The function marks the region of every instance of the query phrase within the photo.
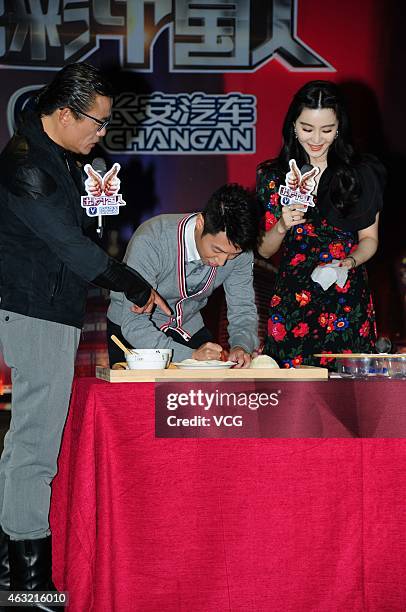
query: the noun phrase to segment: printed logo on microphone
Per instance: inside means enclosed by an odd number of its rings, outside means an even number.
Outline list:
[[[119,192],[121,182],[118,177],[118,173],[121,167],[119,163],[114,163],[111,169],[103,175],[101,167],[95,168],[89,164],[84,165],[84,170],[87,176],[85,183],[86,196],[81,196],[81,206],[86,209],[87,215],[91,217],[100,216],[115,215],[119,215],[119,207],[126,205],[126,203]]]
[[[298,167],[295,159],[291,159],[289,162],[290,171],[286,174],[285,185],[281,185],[278,192],[281,197],[281,204],[285,206],[300,205],[305,213],[308,207],[314,207],[315,203],[311,194],[316,185],[315,177],[319,174],[319,169],[316,165],[302,174]]]

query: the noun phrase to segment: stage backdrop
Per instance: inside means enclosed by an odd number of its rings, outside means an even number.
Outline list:
[[[0,127],[0,143],[3,147],[13,130],[15,117],[33,91],[45,83],[66,63],[85,60],[103,68],[110,76],[117,90],[112,124],[99,150],[92,155],[120,162],[123,193],[128,205],[120,210],[120,216],[107,218],[109,250],[119,257],[134,228],[145,219],[162,212],[200,210],[213,190],[229,180],[253,187],[257,163],[278,153],[282,121],[293,92],[310,79],[330,79],[343,85],[348,96],[357,144],[363,149],[377,154],[387,165],[390,177],[382,223],[381,250],[369,267],[376,297],[379,331],[397,337],[404,335],[404,277],[400,272],[405,246],[404,234],[405,218],[402,189],[396,181],[403,173],[406,152],[404,115],[401,111],[404,88],[404,4],[395,0],[342,0],[333,3],[322,0],[23,0],[0,1],[0,57],[2,76],[0,96],[3,120]]]

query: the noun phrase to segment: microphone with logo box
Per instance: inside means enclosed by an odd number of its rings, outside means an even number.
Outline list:
[[[93,158],[93,160],[91,165],[95,171],[99,173],[102,179],[106,173],[107,169],[106,163],[104,159],[100,157]],[[103,218],[101,214],[99,214],[98,217],[97,233],[99,238],[101,239],[103,235]]]

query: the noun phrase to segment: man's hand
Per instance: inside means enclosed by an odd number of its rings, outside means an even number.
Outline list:
[[[134,304],[131,308],[131,311],[137,314],[151,313],[155,305],[159,307],[165,314],[170,315],[172,314],[169,307],[165,301],[155,290],[151,290],[150,296],[147,302],[144,306],[138,306]]]
[[[220,360],[222,351],[222,346],[211,342],[207,342],[202,345],[192,353],[192,358],[200,361],[215,360]]]
[[[232,361],[237,362],[234,368],[249,368],[251,361],[251,355],[245,351],[242,347],[236,346],[231,349],[229,355],[229,360]]]

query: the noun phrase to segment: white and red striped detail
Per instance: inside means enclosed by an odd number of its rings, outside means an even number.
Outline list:
[[[213,266],[205,284],[201,290],[191,295],[187,295],[186,274],[186,244],[185,235],[187,222],[196,214],[188,215],[181,219],[178,226],[177,245],[178,254],[177,255],[177,269],[179,292],[181,297],[175,306],[175,315],[171,316],[168,322],[164,324],[160,327],[161,331],[172,329],[178,332],[186,341],[190,340],[191,336],[186,330],[182,328],[183,314],[183,301],[193,298],[205,292],[211,285],[214,281],[217,271]]]

